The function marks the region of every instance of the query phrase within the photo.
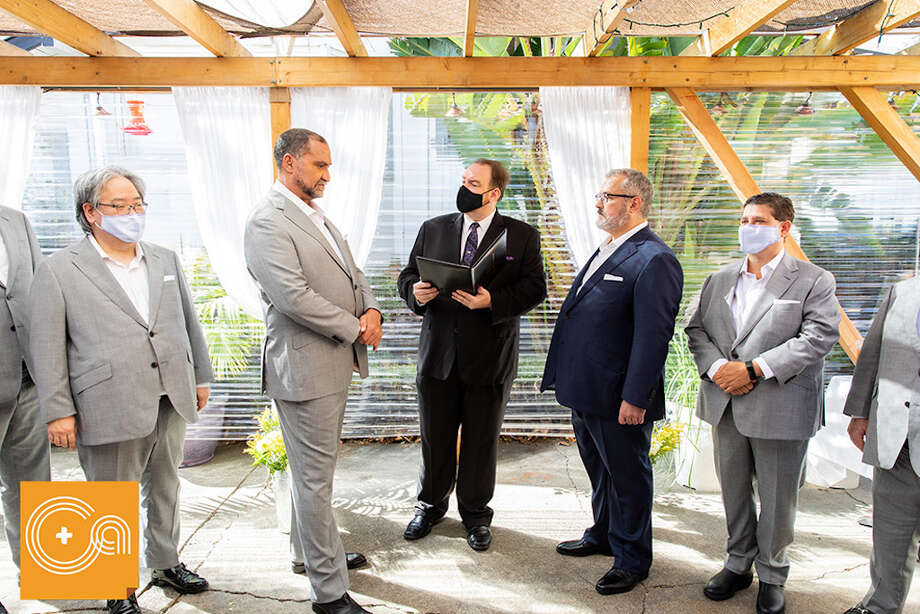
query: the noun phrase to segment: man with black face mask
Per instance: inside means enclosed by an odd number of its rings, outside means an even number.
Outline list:
[[[408,541],[424,537],[447,512],[450,493],[456,483],[459,512],[468,534],[467,542],[475,550],[487,550],[491,543],[490,525],[494,511],[488,506],[494,492],[498,437],[517,366],[520,316],[538,304],[547,296],[538,231],[529,225],[495,211],[510,179],[508,171],[500,162],[479,158],[465,171],[456,202],[459,212],[428,219],[421,227],[407,265],[398,278],[399,293],[413,312],[424,317],[419,344],[417,380],[422,447],[418,499],[415,515],[403,534]],[[490,272],[473,294],[461,291],[445,294],[420,277],[416,259],[420,256],[469,265],[475,261],[478,247],[487,248],[503,231],[507,231],[506,259]],[[458,465],[456,442],[460,426],[462,430]]]

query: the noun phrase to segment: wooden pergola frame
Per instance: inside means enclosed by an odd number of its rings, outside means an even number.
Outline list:
[[[0,43],[0,85],[37,85],[48,88],[98,89],[107,88],[147,89],[177,86],[269,86],[273,140],[290,126],[290,87],[387,86],[399,90],[496,90],[533,89],[543,86],[627,86],[631,88],[631,164],[647,173],[649,150],[650,92],[665,90],[738,197],[743,200],[761,190],[696,94],[701,91],[840,91],[916,178],[920,179],[920,139],[886,101],[883,90],[910,90],[920,88],[920,44],[894,56],[848,56],[852,49],[878,35],[920,17],[920,0],[893,0],[870,5],[792,52],[794,57],[715,57],[793,3],[789,0],[741,0],[730,16],[706,30],[678,57],[596,57],[638,0],[624,0],[607,12],[599,11],[584,28],[584,57],[473,57],[479,0],[467,0],[462,57],[370,58],[342,0],[320,0],[323,12],[349,58],[255,57],[192,0],[145,0],[216,58],[140,58],[137,52],[49,0],[0,0],[0,11],[11,13],[37,30],[62,41],[91,57],[34,57],[7,43]],[[840,344],[854,363],[863,339],[842,309]],[[790,239],[786,247],[794,256],[807,260],[800,247]]]

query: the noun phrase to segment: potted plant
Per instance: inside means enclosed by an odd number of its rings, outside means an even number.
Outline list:
[[[267,468],[272,481],[278,526],[282,533],[290,533],[291,509],[290,474],[288,470],[288,462],[278,418],[273,407],[269,407],[258,417],[259,431],[248,440],[245,452],[253,458],[253,465]]]
[[[242,308],[224,289],[211,265],[207,252],[203,250],[185,266],[185,274],[190,286],[196,311],[205,336],[216,381],[225,380],[241,373],[248,365],[248,361],[258,346],[264,329],[262,323],[248,315]],[[213,384],[208,404],[199,413],[199,421],[187,428],[182,467],[199,465],[212,459],[217,443],[223,436],[224,411],[229,396]]]

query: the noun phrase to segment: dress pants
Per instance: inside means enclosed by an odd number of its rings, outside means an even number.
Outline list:
[[[784,585],[789,572],[789,561],[785,550],[793,542],[796,510],[799,490],[805,465],[808,440],[789,440],[749,438],[737,431],[730,404],[713,432],[716,466],[720,481],[728,531],[725,567],[734,573],[745,574],[754,566],[760,581],[777,585]],[[754,479],[756,479],[761,512],[757,516],[754,494]]]
[[[141,491],[141,516],[144,528],[146,567],[153,569],[168,569],[178,564],[178,550],[180,535],[179,482],[178,468],[182,460],[186,422],[174,409],[165,394],[160,401],[155,429],[146,437],[101,445],[87,446],[77,443],[78,458],[88,481],[139,481]]]
[[[293,561],[304,561],[311,586],[311,601],[325,603],[339,599],[347,591],[349,583],[344,549],[332,510],[333,479],[348,390],[342,392],[306,401],[293,402],[275,399],[291,474],[293,513],[291,523],[291,548]]]
[[[14,563],[19,567],[20,561],[20,481],[50,481],[49,440],[46,426],[41,419],[38,397],[35,386],[29,380],[24,382],[16,400],[10,405],[0,407],[0,496],[2,500],[5,528]]]
[[[902,614],[914,572],[918,540],[920,540],[920,478],[913,469],[907,444],[905,445],[891,470],[875,468],[873,483],[873,547],[870,562],[871,587],[862,601],[862,606],[877,614]]]
[[[652,528],[651,517],[653,493],[653,478],[649,452],[653,422],[647,421],[641,425],[620,425],[616,416],[610,418],[572,410],[572,421],[579,452],[592,486],[592,504],[594,524],[586,530],[583,537],[587,542],[609,549],[615,559],[614,564],[617,568],[640,574],[648,572],[652,561]]]
[[[512,380],[492,385],[469,384],[462,381],[455,363],[446,381],[426,376],[417,376],[421,441],[421,459],[419,476],[417,509],[438,517],[444,516],[448,508],[450,494],[456,484],[459,513],[466,528],[491,525],[493,511],[488,505],[494,493],[496,474],[498,439],[511,389]],[[457,457],[457,435],[462,425],[458,468]]]

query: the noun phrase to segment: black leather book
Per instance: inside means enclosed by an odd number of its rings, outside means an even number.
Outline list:
[[[443,261],[431,258],[420,256],[416,258],[418,268],[421,280],[432,284],[439,289],[440,294],[449,294],[455,290],[462,290],[472,294],[480,283],[497,265],[505,260],[507,249],[507,230],[503,230],[487,249],[481,253],[477,249],[477,257],[471,266]]]

